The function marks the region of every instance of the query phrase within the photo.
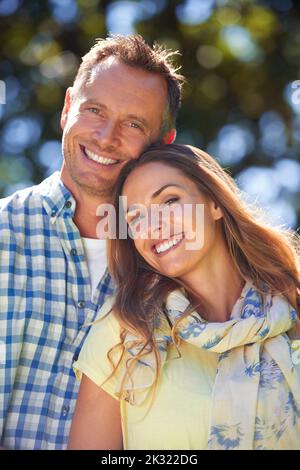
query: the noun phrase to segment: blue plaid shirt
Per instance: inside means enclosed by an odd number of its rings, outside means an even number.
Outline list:
[[[66,448],[79,385],[72,369],[73,360],[77,357],[89,329],[81,325],[94,321],[101,306],[109,295],[113,293],[112,280],[106,271],[92,299],[89,272],[79,231],[72,219],[75,211],[75,201],[72,195],[61,182],[59,171],[38,185],[18,192],[10,197],[0,200],[0,424],[1,446],[10,449],[62,449]]]

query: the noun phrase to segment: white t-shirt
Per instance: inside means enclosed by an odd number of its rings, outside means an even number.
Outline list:
[[[82,237],[83,244],[86,257],[91,280],[91,292],[92,290],[91,298],[92,298],[99,283],[107,267],[106,246],[106,241],[98,239],[84,238]]]

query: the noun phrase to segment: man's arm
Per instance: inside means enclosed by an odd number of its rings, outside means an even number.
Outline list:
[[[69,450],[86,450],[90,449],[99,450],[119,450],[123,448],[120,407],[120,403],[83,374],[81,382],[76,406],[70,433],[68,447]]]

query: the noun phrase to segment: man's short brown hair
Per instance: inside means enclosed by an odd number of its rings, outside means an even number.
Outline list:
[[[168,101],[162,125],[161,134],[163,134],[175,126],[176,119],[180,105],[181,99],[181,91],[184,80],[183,76],[177,73],[178,69],[173,65],[171,60],[177,52],[165,49],[163,46],[156,44],[151,48],[140,35],[131,35],[127,36],[119,35],[113,35],[105,39],[97,39],[95,45],[91,48],[89,52],[82,57],[82,62],[74,81],[74,86],[81,86],[89,82],[93,69],[96,65],[105,59],[112,56],[118,58],[125,64],[131,67],[141,69],[148,72],[160,75],[166,80],[168,93]]]

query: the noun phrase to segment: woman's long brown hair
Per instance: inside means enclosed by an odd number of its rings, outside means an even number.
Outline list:
[[[119,205],[119,198],[122,194],[124,184],[129,174],[135,169],[151,162],[159,162],[179,170],[198,186],[200,192],[206,195],[221,208],[223,215],[222,221],[224,237],[233,262],[243,279],[251,279],[259,290],[263,284],[271,293],[283,295],[299,314],[300,273],[299,264],[299,235],[289,230],[279,230],[260,220],[255,212],[244,202],[232,177],[222,169],[215,159],[203,151],[191,146],[173,144],[171,145],[152,146],[144,152],[138,160],[130,161],[121,171],[114,192],[114,201],[117,217],[117,235],[119,227],[119,217],[122,217],[122,209]],[[108,265],[117,287],[116,299],[113,310],[121,325],[121,341],[118,346],[124,351],[122,344],[127,331],[134,331],[143,347],[137,359],[147,352],[154,351],[159,370],[159,355],[153,336],[153,331],[156,317],[163,314],[164,303],[169,293],[182,285],[177,279],[172,279],[158,273],[139,255],[131,238],[125,239],[109,239],[108,244]],[[173,326],[172,335],[174,337],[177,324]]]

